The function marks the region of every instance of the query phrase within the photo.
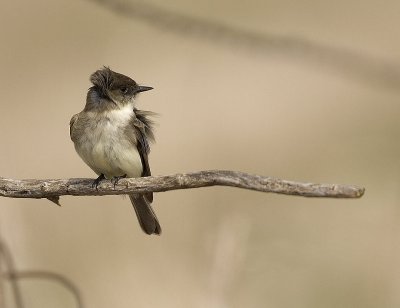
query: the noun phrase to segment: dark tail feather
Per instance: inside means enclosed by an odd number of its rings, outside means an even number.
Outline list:
[[[138,195],[128,195],[131,201],[136,213],[141,227],[144,232],[149,235],[154,234],[161,235],[161,228],[157,218],[151,206],[149,201],[146,199],[144,195]]]

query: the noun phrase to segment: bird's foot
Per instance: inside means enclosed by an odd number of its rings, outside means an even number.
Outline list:
[[[126,174],[121,176],[116,176],[111,179],[111,182],[114,186],[114,190],[115,188],[115,187],[118,183],[120,179],[128,177],[127,176]]]
[[[104,174],[101,174],[97,179],[93,181],[92,186],[93,189],[94,187],[97,191],[98,186],[103,179],[105,179],[105,178]]]

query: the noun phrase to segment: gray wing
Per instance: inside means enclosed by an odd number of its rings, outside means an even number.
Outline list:
[[[74,126],[75,123],[78,118],[79,114],[76,114],[71,118],[70,123],[70,137],[73,142],[75,140],[73,132]]]
[[[152,129],[153,122],[147,117],[152,114],[151,112],[143,111],[135,109],[136,118],[134,119],[133,123],[135,130],[136,137],[137,143],[137,148],[140,155],[143,168],[142,176],[151,176],[151,172],[148,160],[148,155],[150,151],[150,141],[154,140],[154,135]],[[149,202],[153,202],[153,193],[148,193],[144,195]]]

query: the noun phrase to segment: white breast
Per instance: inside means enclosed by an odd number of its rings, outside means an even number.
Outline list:
[[[87,164],[98,174],[103,174],[108,178],[125,175],[129,177],[137,177],[141,176],[142,170],[142,165],[140,155],[132,141],[125,137],[124,130],[131,124],[129,123],[134,114],[133,107],[128,105],[123,108],[105,113],[103,117],[98,117],[86,126],[85,131],[85,142],[79,142],[80,146],[76,144],[76,149],[78,153]]]

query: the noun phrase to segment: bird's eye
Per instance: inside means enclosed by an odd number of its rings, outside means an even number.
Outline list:
[[[129,90],[128,87],[124,87],[120,88],[120,90],[123,94],[127,94],[128,90]]]

